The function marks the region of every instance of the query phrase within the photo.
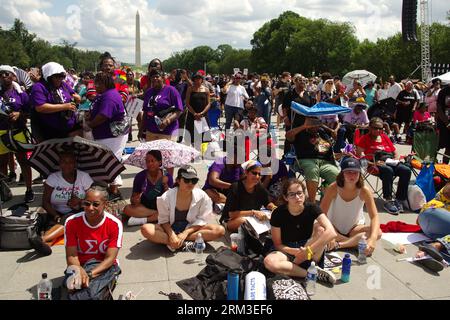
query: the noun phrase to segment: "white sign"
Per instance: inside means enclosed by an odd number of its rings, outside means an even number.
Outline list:
[[[244,75],[248,75],[248,69],[244,69],[243,72]]]
[[[239,68],[234,68],[234,73],[232,74],[236,74],[241,71],[240,70]]]
[[[129,98],[126,104],[125,103],[125,107],[129,116],[134,119],[134,117],[135,119],[141,110],[142,112],[143,106],[143,100],[139,99],[136,97],[129,97]]]

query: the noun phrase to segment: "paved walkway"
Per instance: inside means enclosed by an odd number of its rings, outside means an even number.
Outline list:
[[[319,284],[314,299],[336,300],[343,299],[367,299],[371,300],[388,299],[450,299],[450,273],[448,268],[439,274],[433,274],[408,262],[396,262],[397,258],[413,256],[417,249],[414,245],[407,245],[407,254],[401,255],[397,254],[382,240],[378,244],[373,256],[368,259],[368,264],[363,266],[352,265],[351,278],[349,283],[336,284],[332,289]],[[181,252],[172,255],[165,247],[154,245],[143,239],[138,227],[124,226],[124,246],[120,251],[119,257],[122,270],[118,285],[114,293],[115,300],[128,291],[139,293],[138,299],[167,300],[167,297],[160,295],[159,291],[183,293],[184,298],[191,299],[176,285],[177,281],[195,276],[204,266],[192,262],[195,253]],[[51,256],[45,257],[36,256],[33,251],[22,251],[0,252],[0,300],[13,299],[29,300],[36,298],[36,285],[40,279],[42,273],[46,272],[56,287],[61,284],[66,264],[64,246],[55,246]],[[418,215],[410,213],[393,216],[383,211],[381,203],[377,202],[381,223],[399,220],[414,224]],[[123,175],[124,181],[122,193],[128,200],[131,194],[133,178],[140,169],[133,167],[128,167]],[[9,206],[22,201],[25,190],[23,187],[13,187],[14,199],[4,205]],[[203,163],[194,165],[199,173],[201,184],[205,181],[208,166]],[[38,206],[41,202],[43,189],[42,185],[35,187],[36,199],[33,205]],[[211,243],[212,247],[208,247],[207,253],[229,243],[224,239]],[[411,149],[407,146],[399,146],[400,153],[405,154]],[[354,252],[351,259],[356,260]],[[137,145],[136,141],[130,145]]]

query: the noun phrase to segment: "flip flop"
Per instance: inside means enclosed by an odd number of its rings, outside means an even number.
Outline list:
[[[440,262],[432,258],[430,258],[426,259],[416,260],[415,262],[420,265],[430,270],[435,272],[439,272],[443,270],[444,269],[444,265]]]
[[[443,257],[435,247],[430,244],[424,244],[419,246],[419,250],[424,252],[428,254],[431,257],[439,262],[443,261]]]

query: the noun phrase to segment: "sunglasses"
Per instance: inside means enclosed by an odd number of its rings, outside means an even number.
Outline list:
[[[198,183],[199,179],[197,178],[192,178],[190,179],[184,178],[182,179],[186,182],[185,183],[189,184],[190,183],[196,185]]]
[[[261,176],[261,173],[259,172],[251,171],[250,173],[255,176]]]
[[[300,191],[298,192],[289,192],[287,195],[287,197],[293,199],[291,198],[296,198],[297,196],[300,197],[304,196],[304,193]]]
[[[95,208],[98,208],[101,204],[101,202],[96,201],[92,202],[88,201],[83,201],[82,204],[83,207],[90,207],[91,205]]]
[[[10,75],[11,75],[11,73],[7,71],[0,71],[0,76],[6,76],[6,77]]]

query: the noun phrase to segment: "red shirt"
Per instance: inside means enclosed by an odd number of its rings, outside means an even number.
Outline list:
[[[105,212],[103,220],[98,225],[93,227],[89,225],[85,218],[84,211],[68,218],[65,224],[65,247],[77,247],[79,261],[82,266],[90,260],[94,259],[98,261],[103,261],[105,258],[107,249],[112,248],[121,248],[123,239],[123,227],[121,221],[110,214]],[[116,264],[118,263],[116,259]]]
[[[378,151],[385,151],[391,153],[395,152],[396,149],[392,142],[387,135],[383,133],[375,140],[372,139],[369,134],[366,134],[361,137],[357,144],[358,147],[364,149],[365,158],[370,161],[374,161],[374,154]]]

